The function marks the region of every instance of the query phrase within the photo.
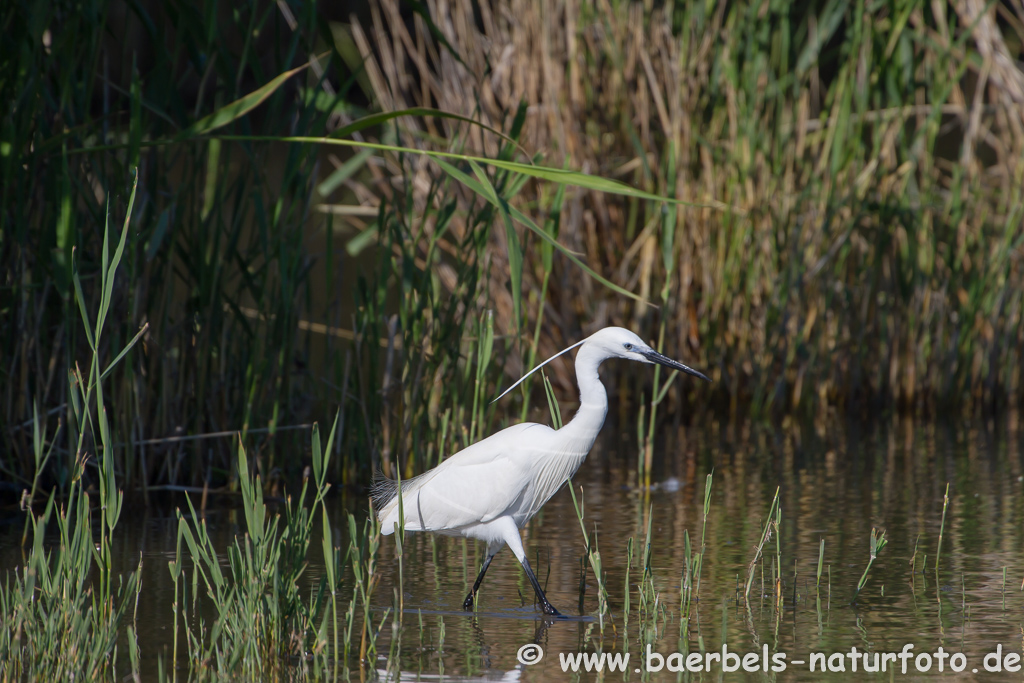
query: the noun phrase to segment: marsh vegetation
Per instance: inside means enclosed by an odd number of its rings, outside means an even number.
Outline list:
[[[317,3],[16,2],[1,8],[0,229],[0,494],[3,505],[0,678],[163,676],[309,677],[514,670],[515,646],[543,636],[563,650],[713,649],[723,642],[797,649],[848,647],[855,632],[871,649],[909,640],[1010,645],[1024,572],[1019,419],[1024,321],[1024,14],[1011,2],[754,3],[498,2],[373,2],[349,16]],[[375,467],[408,478],[503,425],[520,419],[553,420],[574,399],[570,364],[557,365],[496,405],[488,399],[538,361],[607,324],[625,325],[714,380],[708,388],[608,367],[614,394],[609,437],[581,471],[583,487],[562,492],[526,532],[529,552],[548,553],[549,589],[589,619],[536,632],[530,604],[490,607],[475,618],[447,614],[445,604],[476,571],[481,549],[449,540],[382,543],[367,514],[365,488]],[[491,569],[509,596],[521,578],[510,567]]]

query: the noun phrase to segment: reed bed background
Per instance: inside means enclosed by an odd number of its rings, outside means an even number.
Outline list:
[[[658,416],[709,411],[728,416],[821,415],[825,410],[987,413],[1019,405],[1024,279],[1024,77],[1020,65],[1024,18],[1016,4],[963,2],[666,4],[590,2],[372,3],[355,16],[332,16],[338,8],[266,3],[228,12],[213,2],[186,8],[167,1],[127,5],[96,0],[82,6],[13,2],[0,17],[15,38],[4,45],[2,176],[0,323],[3,422],[0,471],[11,499],[30,488],[67,490],[80,453],[64,375],[89,353],[76,307],[99,300],[103,216],[123,211],[133,168],[139,167],[138,195],[117,286],[111,293],[103,359],[144,329],[139,346],[111,371],[106,396],[118,480],[131,490],[237,486],[234,435],[241,432],[270,491],[297,479],[307,461],[281,455],[303,447],[310,422],[342,406],[331,479],[361,487],[373,466],[414,473],[491,429],[499,417],[487,401],[495,387],[552,352],[607,323],[630,326],[715,379],[698,397],[691,387],[628,377],[619,382],[622,411],[646,405],[637,428],[647,477]],[[40,473],[31,439],[37,411],[52,437],[54,454]],[[564,399],[572,395],[570,364],[551,367],[550,380]],[[654,202],[602,181],[613,180],[674,202]],[[424,156],[431,151],[473,155],[489,163]],[[553,176],[530,164],[585,171],[588,175]],[[72,291],[72,260],[81,271],[82,297]],[[317,143],[329,132],[357,148]]]
[[[545,299],[525,308],[531,320],[544,312],[541,357],[601,326],[615,323],[663,333],[672,350],[713,373],[715,406],[724,412],[819,411],[829,404],[869,412],[883,406],[918,411],[991,410],[1021,397],[1022,289],[1024,148],[1024,72],[1021,67],[1024,12],[1009,3],[767,3],[535,2],[428,2],[429,16],[408,14],[396,0],[372,4],[370,19],[352,25],[375,103],[385,111],[428,105],[500,126],[523,101],[528,107],[520,145],[544,153],[544,162],[583,170],[695,204],[680,208],[569,189],[560,208],[560,240],[597,268],[659,308],[611,295],[557,257],[551,274],[539,258],[527,258],[523,285]],[[400,140],[412,147],[452,139],[457,123],[404,118]],[[488,292],[506,334],[516,330],[506,268],[492,268]],[[423,189],[436,170],[426,161],[416,169],[410,192],[419,211],[430,205]],[[516,199],[542,213],[551,189],[530,182]],[[467,131],[472,147],[496,155],[500,141],[479,130]],[[571,387],[569,365],[555,374],[567,393]],[[493,266],[506,265],[505,248],[495,250]]]

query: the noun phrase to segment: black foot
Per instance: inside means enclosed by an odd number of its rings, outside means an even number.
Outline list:
[[[543,613],[549,616],[561,617],[563,615],[549,603],[546,602],[542,604]]]
[[[494,556],[500,548],[500,546],[488,546],[488,554],[484,562],[471,590],[464,601],[463,605],[464,611],[473,611],[475,601],[475,597],[480,587],[489,566]]]

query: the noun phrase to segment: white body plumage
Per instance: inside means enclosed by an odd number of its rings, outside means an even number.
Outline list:
[[[557,431],[541,424],[525,423],[508,427],[454,454],[432,470],[400,483],[405,531],[426,531],[483,540],[488,544],[487,558],[473,589],[463,605],[469,609],[493,555],[506,543],[526,570],[547,614],[558,614],[544,596],[527,561],[519,531],[580,467],[590,450],[607,416],[607,393],[597,374],[600,363],[609,358],[618,357],[648,363],[659,363],[705,379],[703,375],[654,351],[633,333],[620,327],[605,328],[573,346],[581,346],[574,363],[580,390],[580,408],[572,420]],[[380,480],[372,492],[383,535],[393,534],[399,522],[398,485],[393,480]]]

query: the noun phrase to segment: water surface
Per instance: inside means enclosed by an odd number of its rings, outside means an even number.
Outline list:
[[[598,619],[597,581],[585,564],[582,532],[567,489],[560,491],[524,531],[524,545],[551,602],[571,619],[548,622],[536,610],[532,588],[511,553],[503,549],[490,567],[475,615],[462,612],[461,604],[483,558],[484,546],[460,539],[409,534],[400,581],[393,537],[384,538],[378,562],[379,580],[371,599],[379,634],[374,662],[350,662],[351,676],[398,676],[404,680],[569,680],[569,676],[597,680],[597,672],[563,673],[561,656],[599,652],[631,654],[626,673],[602,674],[632,680],[718,680],[722,664],[712,661],[712,673],[645,672],[647,648],[662,656],[727,650],[741,655],[754,652],[758,671],[727,674],[736,679],[821,680],[822,673],[809,671],[811,653],[822,653],[834,667],[842,660],[846,671],[831,678],[862,680],[864,659],[853,674],[851,652],[897,653],[912,645],[906,676],[895,661],[895,677],[909,680],[937,676],[938,659],[921,653],[962,653],[962,660],[943,659],[944,676],[959,680],[1020,678],[1020,674],[986,672],[983,658],[1001,645],[1003,658],[1021,653],[1024,625],[1024,465],[1018,421],[1013,417],[984,422],[945,423],[899,420],[865,427],[845,421],[792,428],[728,424],[672,430],[660,436],[651,492],[636,487],[636,450],[617,435],[636,431],[609,426],[574,481],[582,493],[587,528],[600,549],[611,608],[603,620]],[[170,659],[174,589],[166,563],[174,557],[177,500],[166,499],[124,515],[116,542],[117,559],[126,569],[143,560],[144,574],[137,620],[146,678],[154,677],[157,655]],[[687,533],[694,552],[700,552],[702,529],[705,541],[701,583],[684,633],[680,602]],[[781,503],[780,534],[772,535],[755,567],[751,590],[745,598],[744,587],[775,490]],[[239,510],[210,508],[206,518],[212,534],[225,545],[245,522]],[[19,563],[20,524],[13,523],[0,534],[0,567]],[[365,516],[366,498],[339,495],[331,500],[337,529],[350,509]],[[871,529],[884,530],[888,544],[878,553],[860,593],[855,589],[869,561]],[[651,531],[649,604],[641,604],[642,558],[649,523]],[[532,643],[544,649],[540,662],[527,666],[517,660],[520,648]],[[314,550],[307,578],[315,586],[324,568]],[[704,528],[704,494],[707,473],[713,473],[709,514]],[[946,485],[949,497],[938,568],[936,560]],[[773,581],[777,556],[781,567],[781,599]],[[822,579],[817,582],[820,541],[825,540]],[[627,586],[627,542],[634,544]],[[950,673],[950,664],[966,664],[963,673]],[[926,661],[933,666],[926,674],[915,669]],[[784,653],[785,671],[771,671],[778,663]]]

